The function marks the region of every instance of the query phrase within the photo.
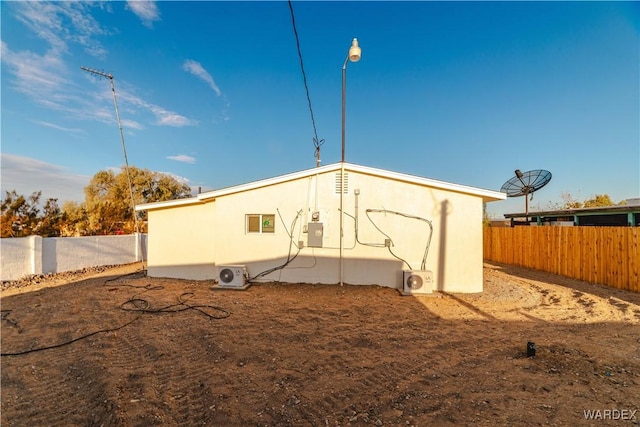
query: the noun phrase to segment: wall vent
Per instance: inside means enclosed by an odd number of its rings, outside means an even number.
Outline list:
[[[348,172],[344,172],[344,180],[341,179],[341,174],[340,172],[336,172],[335,179],[335,193],[339,195],[342,187],[342,193],[344,194],[348,194],[348,190],[349,178]]]

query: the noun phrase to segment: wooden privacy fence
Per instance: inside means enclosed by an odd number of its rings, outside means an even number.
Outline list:
[[[639,248],[640,232],[638,227],[605,227],[577,226],[573,227],[555,226],[518,226],[514,227],[485,227],[483,243],[484,259],[514,265],[545,271],[589,282],[607,285],[615,288],[640,292],[640,252]]]

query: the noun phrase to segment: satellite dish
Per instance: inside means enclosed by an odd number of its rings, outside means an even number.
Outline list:
[[[528,222],[528,213],[529,209],[528,204],[529,200],[528,195],[531,195],[531,200],[533,197],[533,193],[546,185],[551,180],[552,174],[546,170],[532,170],[524,173],[517,169],[515,171],[515,176],[505,182],[499,191],[506,193],[508,197],[514,197],[525,196],[525,205],[527,220]]]

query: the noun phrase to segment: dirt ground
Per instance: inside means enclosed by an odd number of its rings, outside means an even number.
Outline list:
[[[25,283],[2,286],[1,422],[3,426],[200,426],[354,426],[499,425],[522,426],[638,425],[640,420],[640,331],[640,295],[510,266],[485,264],[485,293],[473,295],[401,296],[395,289],[372,286],[257,284],[243,291],[210,290],[211,283],[146,277],[137,263],[91,272],[53,276]],[[536,343],[536,357],[526,357],[527,341]]]

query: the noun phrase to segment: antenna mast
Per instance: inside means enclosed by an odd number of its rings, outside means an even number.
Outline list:
[[[119,113],[115,88],[113,75],[109,74],[93,69],[87,67],[81,66],[81,69],[90,73],[106,78],[110,81],[114,104],[117,122],[119,130],[125,165],[126,174],[129,187],[129,191],[134,225],[136,234],[139,234],[139,230],[138,223],[135,212],[135,205],[129,168],[124,136]]]

